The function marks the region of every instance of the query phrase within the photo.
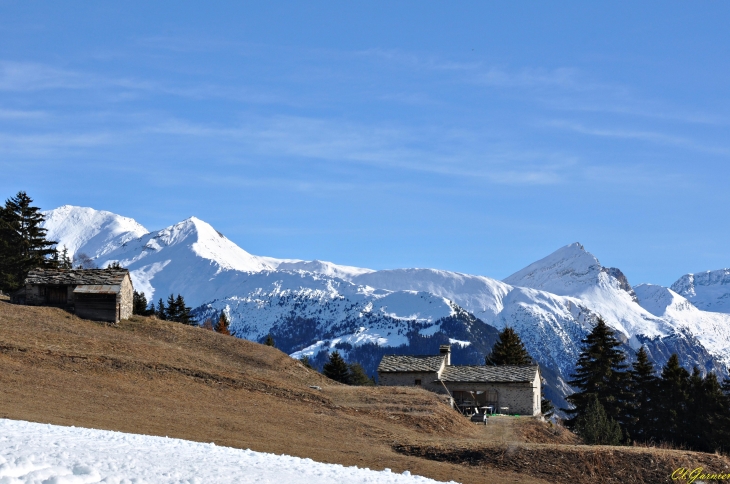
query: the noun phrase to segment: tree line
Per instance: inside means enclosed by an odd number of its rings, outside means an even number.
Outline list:
[[[626,362],[626,357],[614,333],[603,320],[599,319],[591,332],[582,340],[583,350],[579,358],[573,380],[567,382],[578,391],[566,399],[575,407],[566,411],[570,418],[565,422],[590,444],[666,443],[673,446],[708,452],[730,449],[730,381],[720,382],[716,374],[710,371],[705,376],[696,366],[691,373],[682,367],[677,353],[672,355],[658,374],[643,346],[638,350],[635,361],[630,367]]]

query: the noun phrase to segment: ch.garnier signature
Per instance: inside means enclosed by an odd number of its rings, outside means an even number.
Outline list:
[[[702,467],[698,467],[693,469],[681,467],[673,472],[671,476],[672,480],[679,480],[686,481],[690,484],[694,483],[698,479],[703,481],[708,480],[730,480],[730,472],[718,473],[706,473]]]

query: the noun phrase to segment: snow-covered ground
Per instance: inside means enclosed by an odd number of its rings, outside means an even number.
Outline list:
[[[0,419],[0,484],[77,484],[100,483],[119,484],[166,483],[204,484],[225,483],[289,483],[336,484],[383,483],[424,484],[437,482],[405,471],[402,475],[387,470],[379,471],[316,462],[309,459],[263,453],[183,440],[73,427],[68,427]]]

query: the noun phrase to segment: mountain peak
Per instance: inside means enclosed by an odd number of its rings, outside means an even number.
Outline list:
[[[511,285],[543,290],[563,295],[579,293],[585,286],[595,284],[602,269],[601,265],[597,258],[585,250],[582,244],[576,242],[560,248],[546,257],[535,262],[506,278],[504,282]]]
[[[730,269],[725,268],[716,270],[686,274],[678,279],[671,287],[672,290],[686,298],[694,305],[700,309],[707,311],[717,312],[730,313]]]
[[[121,216],[107,211],[97,210],[92,208],[69,205],[64,205],[55,209],[43,212],[44,220],[43,226],[47,231],[47,238],[58,242],[58,248],[65,247],[68,251],[70,257],[82,252],[93,258],[97,258],[114,250],[129,241],[147,234],[148,230],[131,218]]]

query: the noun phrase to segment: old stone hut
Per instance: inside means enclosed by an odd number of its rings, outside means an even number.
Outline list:
[[[443,344],[438,355],[387,355],[382,358],[378,368],[379,384],[389,386],[417,386],[439,393],[450,395],[455,406],[464,413],[470,414],[476,412],[503,413],[536,416],[541,414],[541,373],[538,365],[511,366],[489,366],[451,365],[451,347]]]
[[[81,318],[115,323],[132,316],[133,304],[133,287],[128,269],[37,269],[30,271],[25,281],[25,287],[11,296],[14,302],[27,305],[60,307],[74,313]]]

